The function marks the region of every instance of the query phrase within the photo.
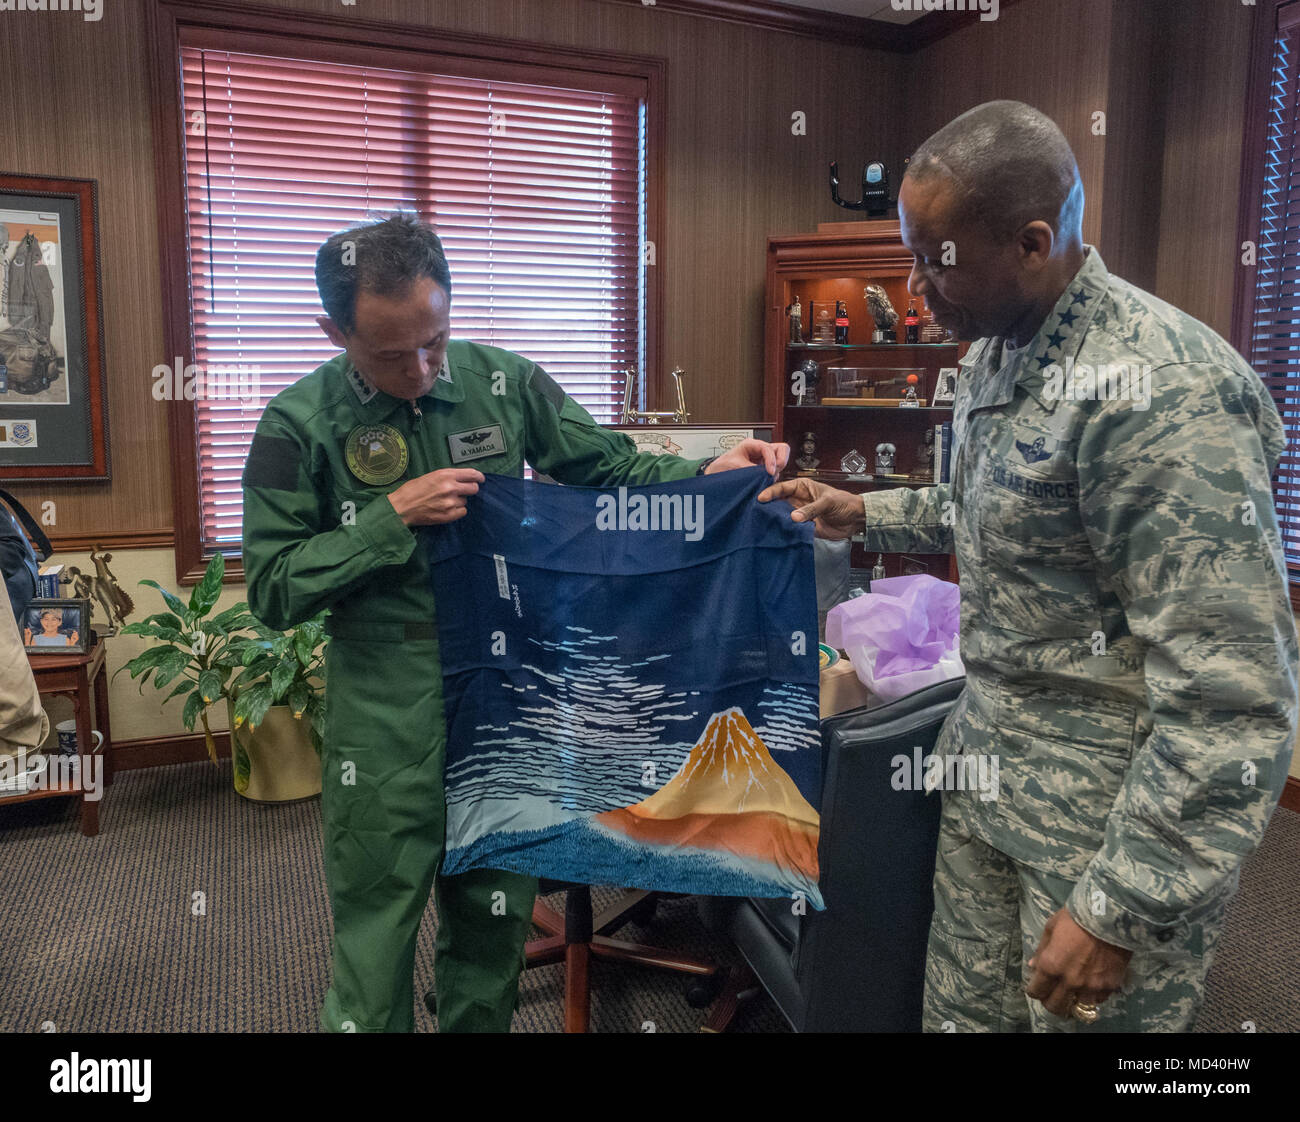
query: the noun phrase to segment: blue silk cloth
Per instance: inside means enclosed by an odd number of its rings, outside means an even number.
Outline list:
[[[424,532],[436,602],[447,731],[445,785],[448,814],[444,874],[491,867],[570,881],[709,895],[790,896],[820,909],[817,860],[820,753],[816,603],[811,525],[792,522],[786,502],[756,503],[755,496],[771,480],[757,467],[679,481],[609,489],[567,487],[490,474],[468,503],[468,516]]]

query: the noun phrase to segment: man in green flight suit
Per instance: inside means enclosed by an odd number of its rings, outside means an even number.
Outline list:
[[[858,496],[802,478],[767,489],[758,499],[786,498],[828,538],[864,532],[869,551],[956,552],[961,578],[961,649],[967,684],[935,747],[935,756],[998,762],[999,790],[944,789],[926,977],[924,1027],[931,1031],[1185,1031],[1192,1026],[1241,863],[1259,843],[1282,789],[1296,733],[1297,646],[1270,480],[1285,442],[1282,422],[1266,387],[1234,349],[1202,323],[1109,273],[1096,249],[1082,244],[1083,191],[1073,153],[1055,123],[1025,104],[1000,100],[972,109],[927,140],[911,161],[898,198],[902,238],[915,259],[908,286],[944,324],[975,343],[963,361],[954,408],[952,482]]]
[[[413,1027],[413,963],[418,928],[433,884],[438,914],[435,962],[439,1031],[508,1031],[536,889],[536,879],[495,870],[438,876],[444,841],[443,765],[446,745],[434,603],[425,559],[413,529],[463,518],[485,472],[520,476],[525,462],[565,484],[601,486],[634,485],[762,464],[774,475],[785,464],[789,447],[751,440],[708,462],[637,454],[629,438],[603,429],[539,367],[516,353],[449,338],[451,279],[441,245],[433,230],[408,213],[333,235],[316,254],[316,280],[325,314],[316,321],[342,353],[273,398],[257,427],[244,472],[243,555],[251,609],[270,627],[287,628],[329,608],[322,808],[326,870],[334,917],[334,977],[320,1017],[326,1031],[410,1031]]]

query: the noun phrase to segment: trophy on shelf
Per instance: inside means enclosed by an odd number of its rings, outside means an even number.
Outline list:
[[[791,376],[793,400],[795,405],[815,405],[819,404],[818,385],[820,366],[814,359],[806,359]]]
[[[855,449],[851,449],[841,460],[841,469],[848,477],[867,478],[866,472],[869,465],[865,457]]]
[[[888,476],[893,474],[897,448],[893,443],[883,442],[877,445],[875,451],[875,475],[880,476]]]
[[[864,287],[864,295],[867,305],[876,325],[872,338],[873,343],[896,342],[896,327],[899,317],[883,287],[874,284]]]
[[[810,305],[810,313],[812,325],[812,335],[811,342],[820,345],[831,345],[835,344],[836,301],[812,301]]]

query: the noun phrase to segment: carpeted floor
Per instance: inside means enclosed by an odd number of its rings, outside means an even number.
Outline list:
[[[46,1021],[59,1032],[312,1032],[329,979],[330,921],[320,855],[319,800],[277,807],[251,805],[234,794],[226,761],[219,767],[198,763],[120,773],[101,805],[101,834],[91,839],[79,834],[75,803],[61,798],[0,807],[0,1031],[38,1031]],[[1238,1032],[1247,1020],[1261,1032],[1300,1031],[1300,815],[1278,810],[1261,849],[1247,864],[1210,980],[1200,1030]],[[592,1032],[696,1031],[705,1015],[687,1004],[683,977],[601,961],[593,964]],[[621,935],[733,965],[736,954],[703,928],[689,899],[663,901],[649,928],[626,927]],[[561,1031],[562,967],[550,966],[525,973],[514,1031]],[[732,1032],[786,1032],[785,1023],[765,995],[741,1008]],[[416,955],[416,995],[432,985],[434,911],[429,906]],[[435,1025],[417,999],[416,1029],[431,1032]],[[612,889],[597,896],[597,907],[615,895]]]

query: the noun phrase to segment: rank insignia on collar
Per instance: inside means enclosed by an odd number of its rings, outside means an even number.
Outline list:
[[[406,472],[409,456],[405,437],[395,427],[386,424],[359,425],[350,432],[345,445],[345,461],[350,472],[364,483],[371,485],[385,485],[393,482]]]
[[[452,381],[449,367],[449,363],[445,355],[436,380],[450,382]]]
[[[361,373],[353,366],[349,366],[347,374],[347,380],[361,403],[366,404],[376,396],[379,391],[369,384]]]
[[[1019,440],[1015,441],[1016,448],[1022,455],[1026,463],[1034,463],[1049,458],[1050,454],[1045,448],[1045,437],[1039,436],[1030,444]]]

